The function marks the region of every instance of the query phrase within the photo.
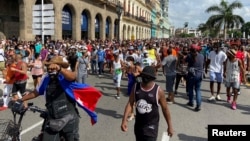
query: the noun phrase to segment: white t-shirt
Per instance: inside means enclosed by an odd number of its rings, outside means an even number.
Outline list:
[[[223,72],[223,64],[226,60],[227,59],[227,55],[222,51],[219,51],[217,55],[215,51],[211,51],[208,56],[208,59],[210,59],[210,64],[209,69],[210,67],[210,72],[214,72],[221,73]]]
[[[152,59],[148,58],[141,58],[140,63],[142,69],[147,66],[152,66],[152,65],[154,62]]]

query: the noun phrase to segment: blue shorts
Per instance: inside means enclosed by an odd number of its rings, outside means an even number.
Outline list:
[[[217,82],[222,83],[223,81],[223,75],[222,77],[223,73],[212,72],[210,71],[209,75],[210,73],[210,81],[215,82]]]

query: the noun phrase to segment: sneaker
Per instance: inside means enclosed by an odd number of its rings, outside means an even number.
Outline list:
[[[195,106],[194,105],[193,103],[188,102],[187,105],[191,107]]]
[[[201,110],[200,106],[196,106],[196,108],[194,110],[198,112],[199,111]]]
[[[236,104],[236,102],[232,102],[232,109],[235,110],[237,109]]]
[[[232,92],[231,96],[234,96],[234,93]],[[240,95],[240,91],[239,90],[238,95]]]
[[[212,96],[207,100],[210,101],[214,101],[216,99],[214,98],[216,97]]]
[[[231,103],[231,96],[227,96],[227,102],[230,103]]]
[[[114,96],[117,98],[115,99],[120,99],[120,96],[118,95]]]
[[[220,95],[217,95],[216,98],[217,101],[221,101],[221,99]]]
[[[169,98],[166,98],[167,103],[169,104],[173,104],[173,100],[172,102]]]
[[[3,111],[8,109],[8,107],[2,106],[1,108],[0,106],[0,111]]]

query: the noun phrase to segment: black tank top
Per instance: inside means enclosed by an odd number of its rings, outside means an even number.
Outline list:
[[[159,87],[156,83],[150,90],[143,90],[140,83],[137,83],[135,88],[135,92],[136,112],[136,117],[134,129],[136,135],[144,135],[153,137],[157,137],[158,133],[159,117],[159,112],[158,95],[158,91]]]

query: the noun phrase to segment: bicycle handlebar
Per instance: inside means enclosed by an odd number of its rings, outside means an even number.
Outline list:
[[[28,108],[26,109],[35,113],[36,112],[40,113],[42,115],[46,115],[47,114],[47,110],[40,108],[37,106],[33,106],[33,103],[28,103]]]

